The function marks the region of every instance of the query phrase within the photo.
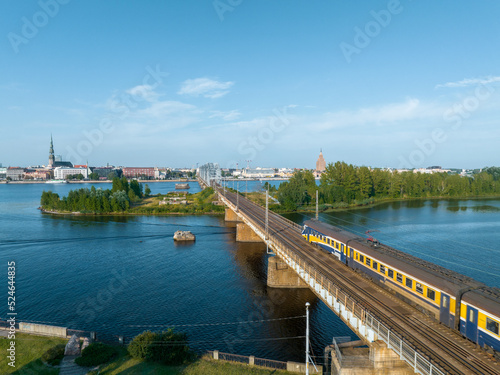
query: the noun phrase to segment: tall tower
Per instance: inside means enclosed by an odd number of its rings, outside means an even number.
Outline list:
[[[326,163],[322,153],[322,151],[320,148],[320,154],[316,163],[316,172],[317,172],[321,173],[325,171],[326,167]]]
[[[55,160],[54,154],[53,143],[52,135],[51,134],[51,139],[49,153],[49,167],[53,167]]]

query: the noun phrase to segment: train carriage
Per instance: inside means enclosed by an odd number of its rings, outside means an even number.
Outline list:
[[[435,318],[448,327],[459,330],[465,336],[482,346],[486,345],[500,351],[498,331],[500,308],[500,294],[490,293],[490,299],[484,297],[484,290],[492,290],[478,281],[384,245],[374,246],[367,243],[366,239],[337,227],[314,220],[305,221],[302,234],[308,241],[331,253],[339,260],[351,268],[358,269],[383,286],[392,290],[401,298]],[[468,322],[464,318],[468,313],[472,320]]]
[[[460,324],[460,331],[462,335],[484,347],[490,347],[500,352],[500,291],[495,288],[483,288],[469,291],[464,294],[461,305]]]

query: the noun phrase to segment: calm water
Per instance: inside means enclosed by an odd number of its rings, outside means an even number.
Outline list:
[[[384,203],[371,208],[354,209],[320,215],[320,220],[348,229],[365,237],[366,230],[376,230],[370,234],[382,242],[413,255],[474,278],[491,286],[500,287],[500,200],[480,199],[482,200],[438,200]],[[312,215],[291,215],[291,220],[301,223]]]
[[[225,225],[223,217],[211,216],[145,217],[67,217],[42,215],[37,209],[42,191],[49,188],[62,195],[83,185],[1,185],[0,189],[0,265],[14,259],[17,265],[17,310],[21,319],[131,337],[147,329],[158,330],[174,325],[187,332],[194,347],[201,350],[217,349],[223,351],[280,360],[303,360],[304,340],[305,326],[305,318],[274,320],[305,315],[305,302],[311,302],[311,323],[315,353],[320,356],[333,337],[353,335],[333,313],[308,290],[273,290],[266,287],[267,259],[265,246],[258,244],[235,243],[235,228]],[[175,245],[171,237],[177,229],[191,229],[198,237],[193,245]],[[174,183],[150,183],[153,193],[172,191]],[[249,190],[260,187],[260,182],[249,183]],[[1,309],[0,318],[5,320],[7,310]],[[191,183],[191,192],[199,189],[196,183]],[[6,287],[1,292],[2,300],[6,301]],[[240,322],[265,320],[244,325]]]
[[[213,349],[280,360],[303,360],[303,337],[305,330],[305,319],[284,319],[304,315],[304,302],[311,302],[311,325],[314,354],[320,357],[333,336],[355,336],[333,313],[308,290],[279,290],[266,288],[267,257],[264,245],[235,243],[235,228],[225,224],[222,217],[203,216],[153,217],[55,217],[41,214],[37,209],[41,192],[49,188],[62,195],[83,185],[0,185],[0,264],[13,260],[17,263],[17,310],[21,319],[131,337],[147,329],[157,330],[174,325],[187,332],[194,347],[201,350]],[[382,241],[421,257],[469,275],[490,285],[500,286],[500,247],[499,242],[500,200],[466,201],[415,202],[380,205],[374,208],[354,210],[321,216],[322,220],[363,233],[368,229],[381,230],[374,235]],[[198,236],[194,245],[174,245],[172,236],[177,229],[190,229]],[[174,191],[174,183],[150,183],[152,193]],[[262,183],[249,181],[248,190],[258,189]],[[192,193],[199,190],[197,183],[190,183]],[[305,219],[305,215],[293,215],[298,223]],[[6,319],[6,310],[1,310],[0,318]],[[245,190],[245,183],[240,182],[240,190]],[[246,324],[240,322],[265,320]],[[6,289],[1,294],[6,301]]]

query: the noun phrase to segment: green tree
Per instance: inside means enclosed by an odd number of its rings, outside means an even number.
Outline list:
[[[112,171],[108,173],[107,178],[109,180],[114,180],[115,176],[116,178],[119,177],[115,171]]]
[[[309,204],[311,202],[317,188],[313,173],[310,171],[296,171],[287,183],[285,182],[281,184],[278,190],[278,199],[281,205],[287,210],[294,211],[301,206]]]
[[[132,180],[130,183],[130,188],[134,193],[137,197],[142,198],[143,196],[143,186],[136,180]]]
[[[135,337],[128,346],[128,351],[131,357],[148,361],[160,362],[169,365],[181,365],[193,360],[195,356],[187,344],[187,334],[175,332],[172,328],[168,330],[161,332],[155,332],[147,331]]]
[[[144,193],[146,197],[149,197],[151,193],[151,189],[149,188],[148,184],[145,184],[145,188]]]
[[[99,174],[95,172],[93,172],[89,175],[89,179],[92,180],[99,180]]]

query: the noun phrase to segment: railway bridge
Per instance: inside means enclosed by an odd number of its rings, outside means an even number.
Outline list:
[[[218,193],[220,201],[226,206],[226,220],[236,222],[237,241],[250,242],[264,242],[276,256],[269,259],[268,284],[274,287],[308,287],[362,339],[358,343],[335,342],[325,349],[325,363],[331,363],[332,374],[409,374],[414,373],[426,375],[461,374],[500,374],[500,365],[470,341],[425,315],[325,253],[305,240],[301,234],[301,226],[250,201],[240,194],[227,190],[216,184],[212,184]],[[369,345],[369,353],[364,349],[361,345]],[[201,179],[200,184],[207,186]]]

